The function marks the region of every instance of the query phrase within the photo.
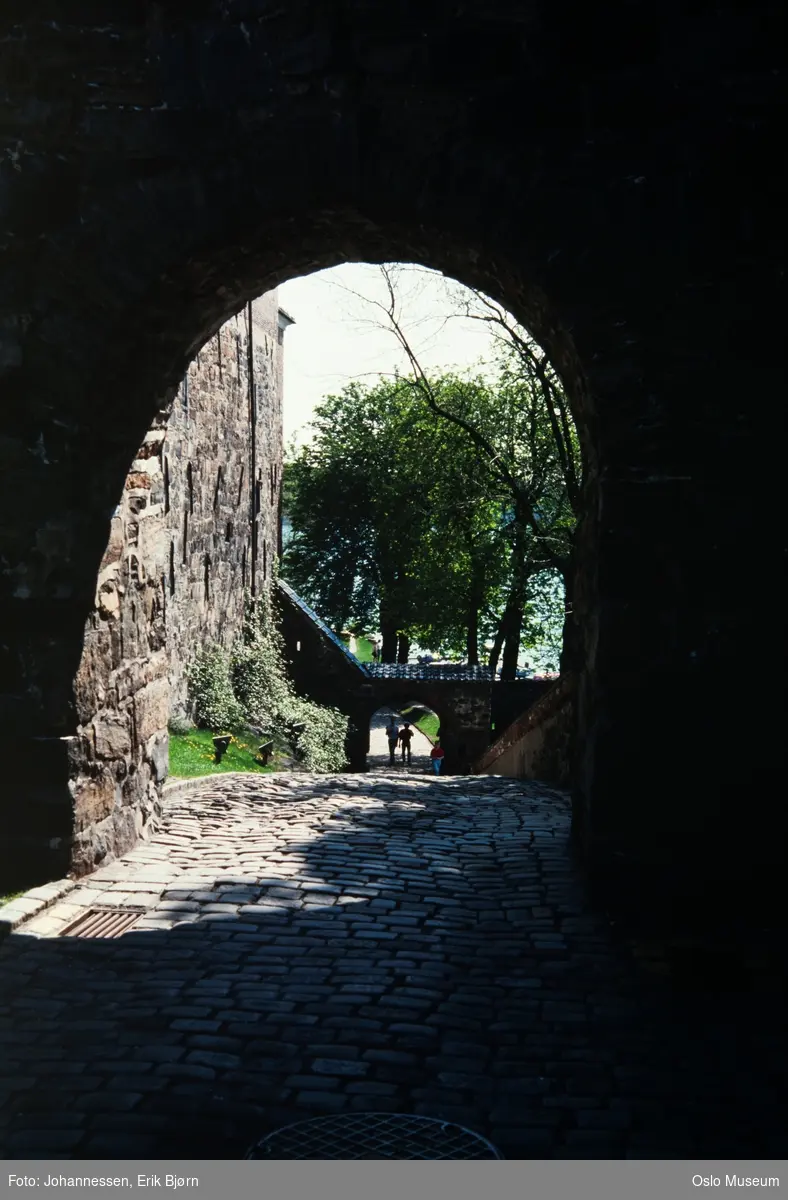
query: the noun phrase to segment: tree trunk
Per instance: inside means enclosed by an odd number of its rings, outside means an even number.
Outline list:
[[[495,674],[503,645],[505,639],[508,609],[508,605],[502,616],[497,629],[488,662],[493,678],[495,678]]]
[[[523,611],[522,595],[519,591],[511,598],[508,610],[508,619],[502,658],[501,680],[512,680],[516,678],[521,636]]]
[[[472,603],[468,613],[467,622],[466,648],[468,665],[471,666],[479,666],[478,631],[478,610]]]
[[[467,618],[466,646],[468,665],[473,666],[479,666],[479,612],[484,602],[485,582],[485,569],[477,564],[473,572],[470,587]]]
[[[408,664],[410,645],[410,639],[406,634],[399,632],[398,637],[397,664]]]
[[[570,561],[569,567],[562,573],[565,590],[565,612],[559,669],[561,674],[578,670],[581,664],[582,656],[581,631],[576,622],[573,610],[574,572],[573,565]]]
[[[380,621],[382,641],[381,660],[384,663],[395,663],[397,658],[397,645],[398,641],[397,624],[396,618],[385,616],[381,611]]]
[[[512,552],[512,584],[504,613],[496,637],[490,661],[493,668],[497,668],[498,657],[503,649],[501,680],[515,678],[522,626],[523,608],[527,575],[525,564],[525,548],[521,536],[517,535]]]
[[[467,655],[469,667],[479,667],[479,613],[485,601],[486,563],[480,556],[473,539],[468,536],[467,545],[469,556],[471,561],[470,578],[468,585],[468,612],[465,618],[465,655]]]

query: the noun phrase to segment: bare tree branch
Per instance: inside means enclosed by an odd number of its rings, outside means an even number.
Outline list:
[[[537,356],[534,345],[508,317],[507,313],[477,289],[471,289],[472,294],[485,310],[485,314],[473,313],[467,304],[465,316],[469,319],[478,320],[501,329],[500,340],[503,344],[514,347],[523,363],[531,367],[542,386],[545,398],[545,404],[555,443],[567,485],[567,494],[574,513],[578,516],[580,504],[580,488],[568,413],[562,389],[554,384],[548,373],[548,369],[552,369],[547,354],[543,351],[543,359]]]
[[[376,301],[372,302],[384,311],[391,327],[410,364],[414,380],[409,381],[420,393],[435,414],[463,429],[484,455],[511,492],[520,516],[524,518],[536,538],[542,544],[553,565],[562,569],[563,562],[548,545],[535,514],[532,498],[515,477],[501,458],[494,446],[481,431],[464,418],[450,411],[440,404],[430,381],[411,346],[398,317],[396,293],[389,269],[384,264],[380,269],[387,288],[389,302],[388,307]]]

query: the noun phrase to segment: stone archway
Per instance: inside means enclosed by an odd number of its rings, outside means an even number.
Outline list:
[[[730,587],[729,567],[746,539],[750,557],[770,561],[761,499],[729,487],[741,464],[761,449],[760,426],[742,400],[752,386],[750,345],[760,345],[760,394],[781,395],[773,315],[780,310],[770,226],[758,227],[772,171],[771,11],[765,3],[746,13],[628,15],[614,39],[579,6],[485,4],[449,16],[436,6],[376,13],[351,1],[331,8],[307,0],[281,14],[205,8],[192,19],[151,4],[94,28],[23,17],[4,40],[13,142],[3,161],[6,266],[0,298],[4,415],[2,520],[3,740],[8,831],[50,838],[69,830],[68,739],[76,723],[71,687],[108,523],[134,450],[172,392],[192,354],[241,304],[289,276],[351,259],[419,261],[490,292],[531,329],[553,358],[573,399],[587,459],[588,516],[579,537],[576,613],[583,630],[574,826],[590,862],[683,890],[716,883],[743,786],[772,784],[778,771],[768,711],[756,703],[736,713],[736,736],[748,750],[731,763],[729,666],[750,624],[747,598]],[[763,877],[776,852],[773,840],[753,835],[744,876]],[[730,67],[745,42],[755,66]]]

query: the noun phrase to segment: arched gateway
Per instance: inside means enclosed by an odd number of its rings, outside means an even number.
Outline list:
[[[109,523],[133,456],[200,345],[247,302],[291,276],[349,260],[421,262],[491,294],[527,326],[551,357],[572,401],[587,464],[586,517],[577,540],[577,762],[573,828],[588,863],[622,893],[700,895],[741,908],[779,869],[783,843],[770,832],[782,815],[777,709],[733,679],[732,668],[751,639],[754,614],[741,563],[756,564],[765,596],[774,555],[768,472],[751,485],[751,464],[763,461],[769,404],[783,395],[782,267],[774,159],[781,121],[778,7],[761,0],[747,8],[610,5],[604,12],[567,0],[420,5],[215,3],[69,6],[46,1],[3,8],[0,229],[4,257],[0,297],[0,641],[3,834],[47,838],[74,828],[67,759],[76,724],[72,686]],[[757,797],[758,822],[740,822],[742,804]]]

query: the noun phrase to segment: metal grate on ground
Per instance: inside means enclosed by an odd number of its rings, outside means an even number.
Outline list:
[[[246,1155],[246,1159],[369,1159],[430,1160],[501,1159],[501,1155],[487,1139],[458,1125],[438,1119],[404,1114],[369,1113],[320,1117],[294,1123],[265,1136]]]
[[[61,937],[66,936],[86,938],[117,938],[135,925],[143,914],[144,910],[97,908],[82,914],[59,933]]]

